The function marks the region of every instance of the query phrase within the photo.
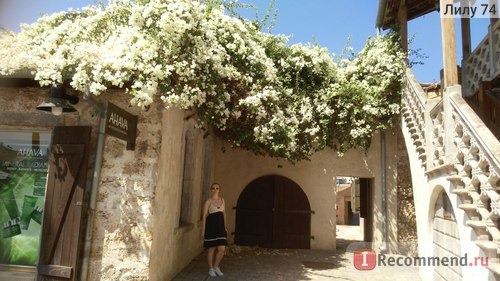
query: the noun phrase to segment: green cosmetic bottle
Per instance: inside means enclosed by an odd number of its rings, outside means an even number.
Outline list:
[[[14,219],[19,217],[20,216],[19,211],[12,187],[5,187],[4,189],[0,189],[0,202],[2,202],[6,209],[9,215],[10,219]]]
[[[4,223],[2,229],[2,238],[8,238],[21,234],[21,231],[19,223],[19,218],[16,218],[14,219]]]
[[[38,197],[26,195],[24,197],[20,223],[22,229],[28,229],[30,221],[31,221],[31,215],[33,211],[35,208]]]

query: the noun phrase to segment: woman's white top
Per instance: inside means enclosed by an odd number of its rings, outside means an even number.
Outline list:
[[[224,211],[225,206],[224,201],[221,197],[218,201],[217,199],[215,203],[214,200],[210,199],[208,200],[210,200],[209,211],[208,209],[210,215],[211,214],[216,212],[220,212]]]

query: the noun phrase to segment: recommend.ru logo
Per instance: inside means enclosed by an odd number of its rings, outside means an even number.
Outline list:
[[[355,268],[359,270],[372,270],[378,266],[416,267],[427,266],[481,266],[485,267],[489,265],[489,257],[469,257],[466,253],[462,256],[431,256],[427,257],[413,256],[403,256],[389,255],[382,253],[378,253],[372,249],[358,249],[353,252],[353,263]]]

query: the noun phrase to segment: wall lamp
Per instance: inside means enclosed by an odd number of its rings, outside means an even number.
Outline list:
[[[78,104],[79,100],[77,96],[73,96],[66,94],[65,88],[61,86],[52,85],[50,88],[48,101],[44,102],[37,106],[38,110],[46,111],[50,111],[54,115],[58,116],[65,112],[75,112],[76,110],[72,105]]]

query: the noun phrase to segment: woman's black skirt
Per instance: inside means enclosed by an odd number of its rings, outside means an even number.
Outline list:
[[[206,219],[204,238],[204,247],[207,248],[219,246],[223,245],[227,245],[227,234],[225,229],[224,218],[224,212],[216,212],[208,215]]]

